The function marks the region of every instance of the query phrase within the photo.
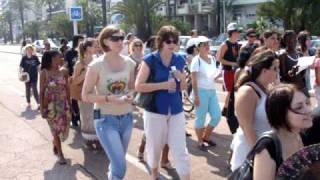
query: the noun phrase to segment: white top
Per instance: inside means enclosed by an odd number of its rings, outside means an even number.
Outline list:
[[[254,119],[254,129],[257,135],[257,137],[260,137],[264,132],[272,130],[271,129],[271,127],[268,121],[265,108],[266,99],[267,95],[265,93],[259,86],[254,83],[250,82],[250,85],[254,86],[255,90],[259,92],[260,96],[259,100],[258,100],[255,112]],[[247,140],[241,127],[239,127],[236,132],[232,141],[233,157],[232,155],[231,162],[231,170],[233,171],[241,165],[244,161],[247,155],[252,147],[249,145]]]
[[[126,56],[123,56],[126,65],[122,70],[118,72],[114,72],[109,68],[105,62],[105,55],[94,60],[89,64],[89,68],[94,69],[98,74],[98,80],[96,86],[95,85],[96,94],[101,95],[113,95],[122,96],[128,92],[128,86],[130,78],[130,73],[135,72],[135,62],[130,58]],[[127,113],[132,112],[132,105],[129,103],[122,104],[120,105],[112,103],[106,102],[108,103],[95,103],[95,108],[100,109],[102,114],[118,115],[122,115]]]
[[[218,68],[216,66],[216,59],[215,61],[214,57],[210,56],[210,64],[208,63],[204,60],[198,55],[196,55],[192,60],[190,70],[192,72],[198,72],[197,75],[198,88],[209,89],[215,89],[215,84],[214,79],[215,77],[219,72]]]

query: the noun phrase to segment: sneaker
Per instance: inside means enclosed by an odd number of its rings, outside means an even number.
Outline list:
[[[142,153],[138,151],[137,155],[137,159],[138,158],[140,162],[144,162],[144,153]]]
[[[40,110],[40,104],[37,105],[37,110]]]

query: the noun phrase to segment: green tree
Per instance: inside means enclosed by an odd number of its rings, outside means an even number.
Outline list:
[[[177,19],[173,19],[169,20],[169,17],[162,16],[153,14],[151,17],[151,24],[153,28],[152,34],[156,34],[161,27],[165,25],[172,25],[176,27],[180,32],[182,34],[188,34],[192,28],[192,26],[190,23],[181,21],[182,20]]]
[[[298,32],[306,29],[314,33],[320,33],[320,27],[319,29],[320,22],[319,18],[320,14],[320,5],[319,0],[272,0],[274,1],[267,2],[263,4],[258,7],[258,15],[269,19],[272,23],[276,23],[278,21],[282,21],[284,29],[292,29]]]
[[[49,23],[49,24],[48,28],[53,32],[54,32],[55,37],[62,37],[71,38],[73,34],[73,28],[72,23],[69,19],[69,16],[65,13],[60,13],[52,16],[52,20]]]
[[[3,15],[4,21],[5,21],[4,25],[5,27],[8,26],[9,34],[9,39],[11,42],[12,44],[13,42],[13,26],[14,18],[12,12],[10,10],[6,10]]]
[[[48,6],[48,11],[49,15],[48,20],[51,20],[52,16],[52,12],[54,11],[55,7],[59,7],[62,5],[60,4],[65,4],[65,0],[34,0],[35,6],[35,10],[36,12],[38,7],[42,8],[40,7],[44,6]]]
[[[103,22],[102,12],[102,9],[94,2],[89,1],[91,0],[78,0],[78,5],[82,7],[83,9],[83,20],[79,22],[80,25],[79,32],[86,34],[91,37],[94,35],[94,27],[97,26],[101,26]]]
[[[124,15],[125,17],[124,23],[129,24],[127,25],[131,26],[137,30],[137,36],[144,40],[146,40],[151,34],[152,30],[151,21],[151,17],[155,12],[156,7],[160,6],[159,5],[164,3],[163,1],[159,0],[128,0],[117,3],[117,5],[113,7],[113,13],[119,13]]]
[[[22,34],[23,39],[25,39],[24,30],[25,19],[24,18],[25,14],[24,14],[26,9],[30,9],[31,8],[30,3],[30,1],[22,0],[10,0],[9,3],[10,9],[14,10],[18,10],[19,11],[14,11],[12,12],[17,12],[20,19],[21,24]]]
[[[33,21],[26,23],[24,31],[24,33],[27,37],[31,37],[32,41],[33,41],[40,38],[40,33],[43,28],[42,25],[43,22],[39,21]]]
[[[259,17],[258,19],[250,24],[247,25],[247,28],[252,28],[256,30],[259,34],[262,34],[265,30],[266,29],[268,28],[268,24],[264,18],[263,17]]]

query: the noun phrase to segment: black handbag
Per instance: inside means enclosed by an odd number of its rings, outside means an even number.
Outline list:
[[[133,104],[141,108],[145,109],[150,106],[152,102],[154,97],[154,93],[152,92],[144,93],[141,92],[137,93],[134,99]],[[154,67],[153,66],[155,60],[155,56],[156,55],[152,54],[152,59],[151,64],[149,76],[146,82],[146,83],[150,83],[153,82]]]
[[[265,133],[259,138],[254,146],[247,156],[246,160],[245,160],[241,166],[230,174],[227,179],[230,180],[253,180],[253,167],[255,154],[257,153],[258,146],[262,145],[260,144],[261,140],[265,138],[271,138],[275,145],[276,160],[276,164],[278,168],[282,162],[282,154],[281,145],[280,141],[275,133],[271,131]]]

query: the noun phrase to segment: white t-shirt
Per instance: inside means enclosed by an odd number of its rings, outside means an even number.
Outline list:
[[[193,72],[198,72],[197,75],[198,88],[209,89],[215,89],[215,84],[214,80],[215,76],[219,73],[219,69],[216,66],[216,61],[213,56],[209,56],[211,61],[211,63],[209,64],[198,55],[192,59],[190,71]]]

